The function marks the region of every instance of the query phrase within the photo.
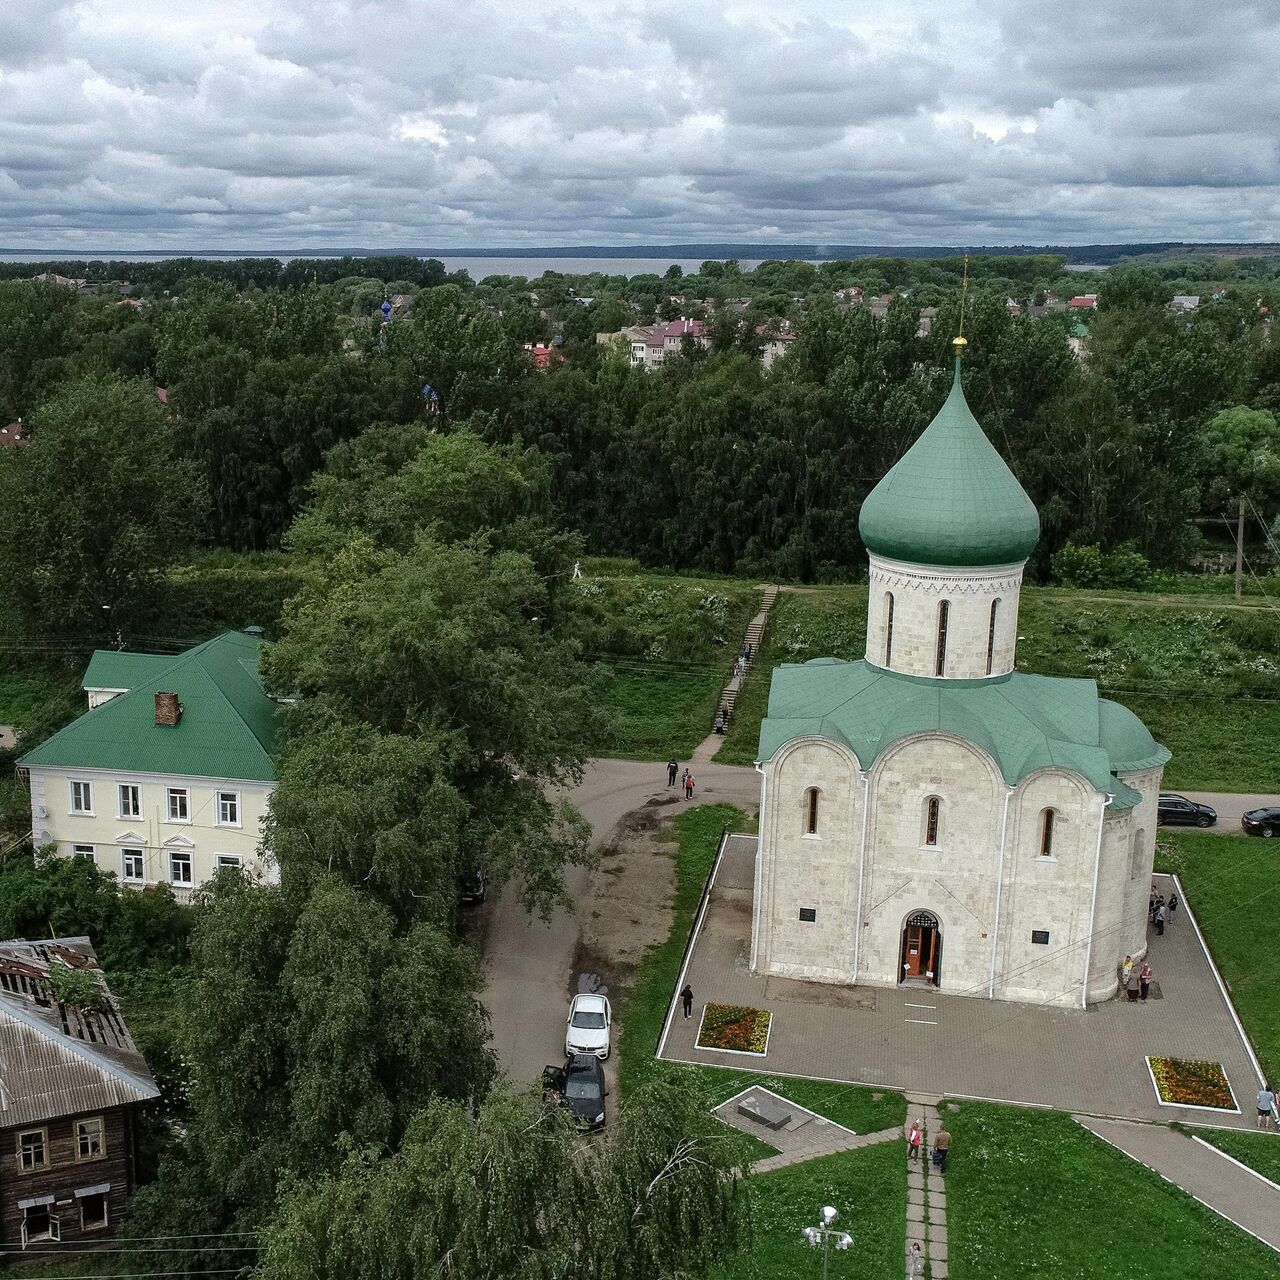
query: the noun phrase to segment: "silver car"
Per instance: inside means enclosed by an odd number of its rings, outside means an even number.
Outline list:
[[[602,995],[580,994],[573,998],[567,1021],[565,1044],[566,1057],[578,1054],[591,1054],[603,1060],[609,1057],[610,1047],[611,1010],[608,999]]]

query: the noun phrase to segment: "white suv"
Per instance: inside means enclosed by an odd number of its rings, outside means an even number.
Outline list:
[[[591,994],[579,994],[573,998],[567,1021],[565,1044],[566,1057],[576,1054],[590,1054],[602,1059],[609,1058],[611,1015],[610,1005],[607,997]]]

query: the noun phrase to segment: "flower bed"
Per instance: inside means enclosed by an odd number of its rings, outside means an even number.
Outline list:
[[[1149,1057],[1146,1059],[1159,1104],[1236,1112],[1240,1110],[1220,1063],[1167,1057]]]
[[[767,1052],[771,1021],[771,1012],[755,1008],[714,1003],[709,1003],[705,1006],[696,1042],[698,1048],[763,1055]]]

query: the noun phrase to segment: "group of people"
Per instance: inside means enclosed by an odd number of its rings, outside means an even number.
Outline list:
[[[744,675],[753,655],[753,648],[750,642],[744,641],[734,662],[732,670],[732,678],[739,681]],[[730,716],[729,708],[723,704],[716,711],[713,722],[713,731],[717,734],[723,735],[726,731]]]
[[[952,1138],[944,1123],[935,1135],[932,1156],[933,1163],[943,1175],[946,1172]],[[921,1151],[925,1136],[925,1131],[923,1118],[913,1121],[908,1133],[908,1161],[919,1161]]]
[[[1179,902],[1176,892],[1171,892],[1167,901],[1162,892],[1161,894],[1153,883],[1149,901],[1149,920],[1155,927],[1158,936],[1163,936],[1167,924],[1171,924]]]
[[[1121,984],[1130,1002],[1147,1000],[1153,976],[1153,969],[1149,962],[1144,961],[1139,967],[1130,955],[1126,955],[1121,970]]]
[[[669,760],[667,767],[667,787],[677,786],[677,775],[679,775],[679,786],[686,800],[691,800],[694,793],[695,784],[693,776],[690,770],[687,766],[681,771],[679,763],[674,760]]]

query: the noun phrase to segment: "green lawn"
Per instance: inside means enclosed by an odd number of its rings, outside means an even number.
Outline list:
[[[1019,625],[1018,668],[1035,673],[1097,679],[1102,692],[1134,710],[1175,755],[1165,774],[1169,785],[1188,789],[1267,792],[1280,790],[1280,700],[1275,697],[1280,677],[1280,622],[1265,608],[1237,609],[1202,598],[1116,595],[1029,588],[1023,591]],[[776,664],[826,656],[854,659],[864,656],[867,587],[841,587],[783,593],[775,604],[760,661],[752,667],[718,762],[746,764],[754,760],[760,723],[766,711],[770,673]]]
[[[954,1141],[946,1180],[950,1271],[955,1280],[1008,1280],[1011,1276],[1068,1277],[1078,1280],[1201,1280],[1212,1275],[1252,1280],[1276,1276],[1276,1254],[1153,1173],[1081,1128],[1068,1115],[963,1101],[947,1119]]]
[[[671,757],[683,762],[690,758],[695,747],[710,733],[720,691],[728,678],[729,660],[722,664],[684,667],[670,666],[662,667],[624,661],[607,663],[611,673],[604,692],[610,720],[608,735],[601,747],[601,753],[613,757],[660,760]]]
[[[1250,920],[1262,921],[1270,928],[1269,914],[1280,855],[1276,842],[1249,838],[1229,839],[1206,834],[1162,832],[1157,845],[1156,870],[1177,872],[1210,949],[1226,983],[1265,1072],[1274,1080],[1280,1080],[1280,1006],[1275,995],[1280,982],[1280,949],[1265,942],[1260,946],[1257,934],[1241,924]]]
[[[802,1227],[817,1224],[823,1204],[835,1206],[841,1215],[835,1225],[853,1235],[854,1243],[848,1251],[830,1251],[830,1280],[902,1280],[905,1241],[906,1163],[903,1143],[887,1143],[803,1163],[749,1180],[754,1231],[750,1243],[711,1272],[712,1280],[814,1280],[821,1275],[821,1256],[801,1236]]]
[[[1280,1134],[1273,1132],[1268,1133],[1202,1129],[1187,1130],[1280,1185]]]

